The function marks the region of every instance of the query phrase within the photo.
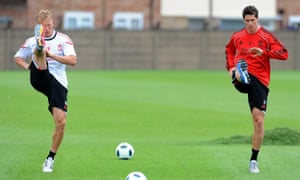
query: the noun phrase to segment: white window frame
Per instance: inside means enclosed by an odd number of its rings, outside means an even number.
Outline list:
[[[94,26],[95,16],[93,12],[83,11],[66,11],[64,14],[64,21],[63,28],[66,30],[75,30],[88,29],[92,29],[96,28]]]

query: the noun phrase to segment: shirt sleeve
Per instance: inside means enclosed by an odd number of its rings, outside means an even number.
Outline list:
[[[269,58],[273,59],[286,60],[288,59],[288,51],[287,49],[276,37],[272,36],[271,37],[269,41],[270,43],[270,49],[265,52],[262,52],[266,55],[270,57]]]
[[[226,68],[228,71],[235,66],[234,61],[234,60],[236,53],[236,46],[235,48],[234,42],[233,35],[230,39],[230,41],[226,44],[225,48],[226,62]]]
[[[14,56],[15,58],[17,57],[21,57],[19,58],[25,59],[32,55],[33,51],[31,43],[32,39],[33,38],[29,38],[29,40],[28,38],[22,46],[21,44],[21,46]]]
[[[67,56],[71,55],[76,56],[76,53],[73,42],[67,35],[64,41],[64,55]]]

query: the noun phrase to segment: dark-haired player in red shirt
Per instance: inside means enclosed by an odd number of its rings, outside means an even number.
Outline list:
[[[243,9],[243,14],[242,14],[245,27],[239,31],[232,34],[230,40],[226,45],[225,49],[226,57],[226,67],[229,73],[235,88],[242,93],[248,93],[248,101],[251,112],[254,128],[254,132],[252,138],[252,152],[249,169],[251,173],[260,173],[257,164],[257,158],[264,136],[264,118],[267,107],[267,100],[269,89],[268,87],[270,82],[270,59],[287,60],[288,58],[288,51],[280,41],[270,32],[258,24],[258,11],[256,7],[252,6],[248,6]]]

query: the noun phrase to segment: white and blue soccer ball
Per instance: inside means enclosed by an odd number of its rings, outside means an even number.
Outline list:
[[[128,175],[125,180],[147,180],[146,176],[141,172],[135,171],[133,172],[132,172],[129,174]]]
[[[134,149],[132,145],[127,142],[124,142],[120,143],[117,147],[115,151],[116,155],[119,159],[126,160],[131,159],[134,155]]]

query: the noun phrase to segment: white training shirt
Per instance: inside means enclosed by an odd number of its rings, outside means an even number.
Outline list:
[[[60,56],[66,56],[71,55],[76,56],[76,54],[72,40],[70,39],[68,35],[58,32],[54,30],[53,34],[49,37],[45,38],[45,48],[53,54]],[[66,73],[66,65],[59,62],[51,58],[47,57],[48,67],[50,73],[66,88],[68,88],[68,83]],[[26,59],[31,55],[33,61],[33,53],[36,46],[36,40],[34,36],[27,39],[17,52],[14,57],[21,57],[22,59]]]

